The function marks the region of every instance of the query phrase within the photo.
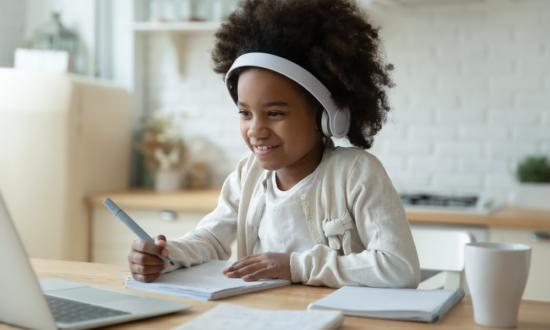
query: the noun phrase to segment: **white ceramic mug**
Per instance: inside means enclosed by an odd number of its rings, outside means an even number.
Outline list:
[[[531,247],[522,244],[502,243],[489,243],[479,242],[466,244],[465,249],[465,267],[466,279],[471,293],[473,305],[475,322],[483,326],[509,328],[516,327],[519,307],[528,277],[531,257]]]

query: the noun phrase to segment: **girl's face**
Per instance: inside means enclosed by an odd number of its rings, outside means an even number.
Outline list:
[[[238,81],[238,101],[237,105],[241,116],[240,123],[241,134],[248,147],[253,151],[262,167],[269,170],[279,170],[291,166],[308,162],[321,140],[321,134],[316,128],[316,112],[308,103],[305,96],[300,92],[299,87],[295,82],[273,71],[257,68],[251,68],[241,74]]]

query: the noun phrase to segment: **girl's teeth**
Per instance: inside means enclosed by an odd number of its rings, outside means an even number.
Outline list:
[[[258,149],[262,150],[266,150],[272,148],[272,146],[258,146]]]

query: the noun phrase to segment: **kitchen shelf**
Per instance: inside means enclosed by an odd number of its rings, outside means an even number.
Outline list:
[[[220,27],[221,23],[217,22],[161,22],[157,23],[147,22],[135,22],[129,28],[135,32],[214,32]]]

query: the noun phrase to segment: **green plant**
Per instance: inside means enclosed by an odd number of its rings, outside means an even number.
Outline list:
[[[542,156],[542,157],[531,156],[524,159],[524,161],[520,162],[517,169],[516,174],[517,179],[521,182],[538,183],[550,183],[550,164],[547,157]]]

